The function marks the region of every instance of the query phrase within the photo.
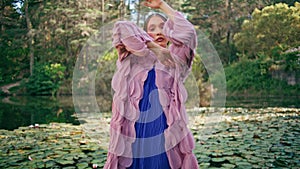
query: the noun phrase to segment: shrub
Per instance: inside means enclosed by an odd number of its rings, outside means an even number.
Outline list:
[[[29,77],[28,81],[23,84],[25,88],[27,93],[31,95],[55,95],[61,84],[64,77],[64,72],[66,68],[66,67],[58,63],[53,63],[55,64],[45,64],[37,65],[34,70],[33,75]]]

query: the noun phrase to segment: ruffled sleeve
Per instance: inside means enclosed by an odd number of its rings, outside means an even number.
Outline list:
[[[195,148],[195,144],[192,133],[187,127],[188,119],[185,107],[185,103],[187,98],[187,92],[183,83],[185,79],[188,75],[191,69],[192,62],[197,44],[197,37],[196,32],[192,24],[184,18],[182,14],[176,11],[173,21],[169,19],[165,24],[163,31],[164,34],[172,43],[169,48],[171,55],[175,61],[176,65],[174,70],[170,75],[172,80],[169,80],[170,84],[166,82],[168,73],[163,73],[168,71],[161,66],[157,75],[157,85],[160,93],[160,100],[167,119],[168,128],[164,131],[165,141],[165,147],[171,168],[178,169],[178,168],[185,169],[195,169],[199,168],[196,156],[193,153],[193,149]]]
[[[165,24],[163,31],[164,35],[173,43],[170,46],[170,50],[173,55],[177,57],[176,59],[182,64],[186,64],[189,68],[191,66],[194,55],[194,51],[197,45],[197,39],[196,32],[193,25],[187,20],[184,17],[180,12],[176,12],[175,16],[174,17],[174,21],[170,20],[169,18]]]
[[[118,50],[119,60],[121,61],[127,57],[130,53],[132,53],[137,56],[144,56],[148,55],[150,51],[147,47],[146,42],[152,41],[152,39],[147,33],[132,22],[128,21],[119,21],[115,23],[113,30],[113,41],[112,43],[114,47]]]

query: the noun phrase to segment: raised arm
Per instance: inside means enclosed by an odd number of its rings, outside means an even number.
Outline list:
[[[146,43],[152,41],[152,39],[146,32],[141,29],[135,24],[133,22],[127,21],[119,21],[115,23],[113,30],[113,45],[118,51],[120,62],[124,59],[131,53],[135,54],[137,56],[145,56],[149,54],[149,50],[147,47]]]
[[[187,20],[184,17],[180,12],[178,12],[169,6],[165,1],[161,0],[147,0],[142,3],[146,6],[157,9],[159,9],[167,15],[168,15],[168,19],[164,26],[163,34],[169,39],[172,43],[169,49],[173,56],[175,56],[181,63],[185,64],[189,67],[190,67],[194,56],[194,51],[197,45],[197,39],[196,32],[193,25]]]
[[[173,20],[175,15],[176,11],[168,5],[165,1],[161,0],[147,0],[143,2],[143,5],[151,8],[163,10],[161,11],[164,12],[168,17],[169,18],[172,20]]]

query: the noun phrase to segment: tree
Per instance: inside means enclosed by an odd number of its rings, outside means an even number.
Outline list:
[[[24,4],[25,16],[27,28],[28,34],[27,32],[28,41],[29,55],[28,53],[30,60],[30,73],[31,77],[33,75],[34,59],[34,50],[33,48],[35,32],[32,25],[31,18],[29,11],[29,0],[24,0]]]
[[[233,41],[233,37],[240,31],[243,21],[251,18],[251,14],[256,8],[261,9],[268,5],[274,4],[279,2],[279,0],[217,0],[213,1],[197,0],[185,0],[181,6],[181,10],[186,13],[189,19],[195,25],[205,32],[214,45],[218,52],[223,63],[228,65],[237,59],[236,52],[236,48]],[[297,2],[290,0],[284,0],[290,2]]]
[[[26,57],[27,52],[24,46],[26,46],[25,38],[26,40],[26,33],[27,33],[25,21],[23,17],[19,13],[14,5],[16,1],[14,0],[4,0],[0,2],[0,23],[1,27],[0,34],[0,54],[1,58],[0,67],[0,83],[7,83],[11,81],[16,81],[22,73],[22,69],[26,69],[27,64],[23,64],[28,61]]]
[[[218,52],[223,63],[228,64],[235,60],[236,50],[233,41],[233,37],[239,30],[243,21],[249,17],[252,12],[256,7],[260,8],[267,3],[263,1],[247,0],[223,0],[213,1],[197,0],[188,1],[186,0],[182,7],[182,11],[188,13],[188,17],[194,25],[195,25],[205,32],[214,45]]]
[[[242,30],[234,36],[236,46],[242,54],[250,58],[257,57],[259,53],[264,54],[271,56],[273,50],[278,47],[284,50],[291,48],[296,47],[300,45],[299,39],[300,35],[300,3],[295,3],[295,6],[290,7],[286,4],[282,3],[278,3],[280,4],[271,5],[264,8],[262,10],[256,9],[252,14],[251,20],[245,20],[242,26]]]
[[[293,6],[296,2],[299,2],[299,0],[271,0],[270,5],[272,4],[273,5],[277,3],[285,3],[289,5],[289,6]]]

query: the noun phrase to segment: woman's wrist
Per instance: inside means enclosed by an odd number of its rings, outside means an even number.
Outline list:
[[[159,9],[163,11],[167,16],[168,14],[168,17],[172,20],[174,19],[175,11],[173,8],[168,5],[165,1],[161,0],[159,7]]]
[[[158,48],[159,50],[160,46],[154,42],[152,41],[150,41],[146,43],[147,46],[151,51],[156,52],[157,50]]]
[[[163,0],[161,0],[157,3],[160,4],[158,6],[160,7],[157,7],[161,9],[162,4],[165,3]]]
[[[164,48],[152,41],[150,41],[146,43],[147,46],[149,50],[150,50],[156,55],[158,55],[160,50],[161,50]]]

